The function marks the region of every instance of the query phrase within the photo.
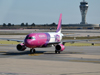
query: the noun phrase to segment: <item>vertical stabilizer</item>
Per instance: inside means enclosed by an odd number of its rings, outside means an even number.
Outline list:
[[[62,15],[61,13],[59,18],[57,30],[56,32],[58,33],[61,33],[61,29],[62,19]]]

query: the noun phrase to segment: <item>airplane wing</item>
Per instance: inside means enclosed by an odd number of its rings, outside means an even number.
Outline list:
[[[59,42],[51,42],[46,45],[57,44],[62,43],[64,45],[66,43],[73,43],[83,41],[88,41],[86,42],[93,40],[99,40],[97,39],[85,39],[81,40],[63,40]]]
[[[77,40],[63,40],[62,42],[63,46],[65,43],[71,43],[83,41],[88,41],[86,42],[94,40],[100,40],[99,38],[95,39],[89,39]]]
[[[46,45],[57,44],[58,44],[62,42],[51,42]]]
[[[23,40],[11,39],[4,38],[0,38],[2,40],[13,41],[20,42],[24,42],[24,40]]]
[[[63,37],[74,36],[81,35],[79,34],[64,34]]]

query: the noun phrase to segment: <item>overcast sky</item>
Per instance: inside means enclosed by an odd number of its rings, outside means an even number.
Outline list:
[[[79,8],[80,2],[83,0],[0,0],[0,24],[6,23],[6,24],[10,23],[15,24],[27,23],[32,24],[32,23],[39,24],[49,24],[54,23],[52,22],[58,23],[58,19],[61,12],[62,14],[62,23],[65,24],[73,24],[80,23],[81,21],[81,14]],[[89,4],[88,3],[89,7],[87,14],[87,19],[86,19],[88,23],[99,24],[100,24],[100,0],[86,0]]]

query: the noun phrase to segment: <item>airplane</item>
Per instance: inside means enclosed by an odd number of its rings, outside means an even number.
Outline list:
[[[33,54],[36,52],[35,48],[39,48],[50,47],[54,46],[55,47],[55,51],[56,55],[58,52],[60,55],[60,52],[64,51],[65,47],[64,44],[67,42],[69,42],[82,41],[83,40],[79,40],[67,40],[61,41],[63,36],[64,36],[61,32],[62,17],[62,14],[60,14],[60,15],[57,28],[56,32],[50,32],[36,33],[31,33],[26,36],[24,40],[9,39],[0,38],[4,40],[12,41],[23,42],[19,44],[16,46],[16,47],[18,51],[25,51],[25,50],[27,47],[30,48],[30,53]],[[84,40],[83,41],[85,41],[89,41],[88,40]]]
[[[22,51],[24,51],[27,47],[30,48],[30,53],[35,53],[36,52],[35,48],[41,47],[40,48],[48,47],[52,47],[53,44],[55,47],[55,53],[59,53],[65,49],[65,46],[62,44],[60,44],[62,39],[63,34],[61,32],[61,28],[62,18],[62,14],[60,14],[60,16],[57,29],[56,32],[52,32],[38,33],[32,33],[28,34],[24,40],[24,42],[20,44],[19,44],[16,46],[17,50]]]

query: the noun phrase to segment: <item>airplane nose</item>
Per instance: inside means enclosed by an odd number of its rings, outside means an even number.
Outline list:
[[[31,40],[25,39],[24,42],[27,47],[30,47],[31,45]]]

